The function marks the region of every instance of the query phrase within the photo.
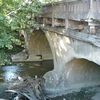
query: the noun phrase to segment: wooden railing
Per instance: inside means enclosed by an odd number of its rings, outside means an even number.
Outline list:
[[[59,2],[52,4],[48,4],[43,7],[43,13],[41,15],[40,20],[41,18],[41,23],[44,25],[50,25],[54,27],[55,26],[67,27],[68,22],[66,21],[68,20],[83,21],[85,21],[87,19],[88,15],[91,10],[90,11],[91,5],[91,0],[75,0],[77,1],[65,2]],[[100,20],[100,9],[99,11],[100,7],[100,0],[93,0],[93,5],[94,9],[95,9],[93,13],[97,16],[94,18],[98,17]]]

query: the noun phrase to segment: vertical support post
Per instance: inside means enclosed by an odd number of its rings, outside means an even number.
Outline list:
[[[52,27],[55,27],[55,20],[53,16],[52,17]]]
[[[65,6],[65,29],[67,30],[69,25],[68,16],[69,10],[69,6],[68,2]]]
[[[91,34],[95,34],[96,32],[95,26],[93,25],[91,25],[90,28],[90,32]]]
[[[94,10],[93,5],[93,0],[90,0],[90,10],[93,11]]]
[[[44,16],[43,21],[43,28],[46,24],[46,18]]]
[[[52,3],[52,27],[55,27],[55,23],[54,12],[54,5]]]
[[[65,20],[65,28],[67,31],[69,24],[68,26],[69,23],[67,17]]]
[[[88,20],[88,24],[90,28],[90,32],[91,34],[95,34],[96,32],[96,24],[93,20],[97,18],[98,10],[97,12],[96,1],[92,0],[90,0],[90,11],[89,11],[87,19],[88,19],[87,22]]]

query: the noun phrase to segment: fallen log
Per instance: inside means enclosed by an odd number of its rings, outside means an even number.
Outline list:
[[[19,78],[11,82],[8,88],[8,90],[6,90],[6,92],[15,93],[18,95],[13,99],[18,100],[46,100],[46,96],[44,90],[44,81],[46,81],[42,78],[37,78],[25,77],[23,78]],[[22,97],[26,97],[26,99],[21,99],[19,98],[24,98]]]

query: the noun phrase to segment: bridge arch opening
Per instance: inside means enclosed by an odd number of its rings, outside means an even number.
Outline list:
[[[100,85],[100,65],[97,64],[93,62],[86,59],[80,58],[74,58],[74,59],[65,64],[65,66],[61,66],[62,68],[62,70],[59,70],[59,67],[57,70],[57,68],[45,75],[46,82],[45,86],[46,86],[48,93],[62,93],[67,90],[71,89],[73,90],[77,88],[79,89],[80,88],[87,87],[91,86]]]
[[[49,43],[46,37],[44,32],[41,30],[36,30],[34,31],[33,32],[30,36],[28,42],[27,40],[28,44],[28,52],[29,56],[28,60],[33,61],[49,60],[50,60],[54,59],[52,57],[51,47],[50,49]]]
[[[72,60],[65,65],[65,70],[66,68],[65,72],[65,76],[64,74],[66,80],[67,77],[67,83],[70,84],[82,84],[86,83],[90,85],[95,84],[96,84],[100,85],[100,65],[97,64],[93,62],[86,59],[80,58],[78,59],[76,58]]]
[[[25,33],[22,34],[24,38],[25,44],[25,50],[23,50],[23,51],[16,54],[12,56],[12,60],[15,62],[19,62],[22,61],[20,62],[27,61],[39,61],[48,60],[52,60],[53,59],[51,49],[49,45],[49,43],[46,37],[44,32],[41,30],[34,30],[33,32],[29,34]]]

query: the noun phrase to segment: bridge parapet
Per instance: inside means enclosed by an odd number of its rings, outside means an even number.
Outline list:
[[[77,1],[79,2],[75,1],[73,2],[69,2],[68,5],[68,19],[76,20],[80,20],[78,21],[86,19],[87,15],[89,11],[89,7],[90,9],[89,4],[91,2],[85,1]]]
[[[100,9],[99,11],[100,7],[100,0],[75,0],[73,1],[63,1],[52,4],[48,4],[43,7],[43,13],[42,13],[40,18],[41,20],[41,24],[43,24],[45,26],[59,27],[66,28],[79,29],[79,31],[80,31],[87,28],[90,30],[86,31],[88,33],[93,33],[93,34],[98,32],[98,30],[100,27],[100,22],[99,24],[100,18]],[[81,25],[81,29],[80,27]]]

